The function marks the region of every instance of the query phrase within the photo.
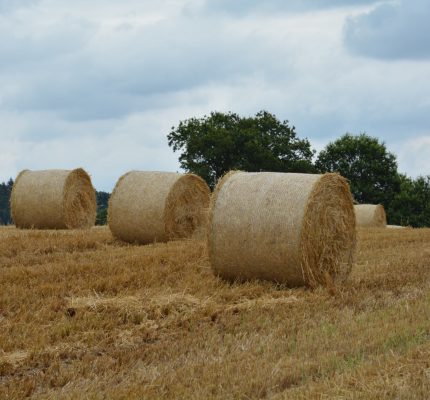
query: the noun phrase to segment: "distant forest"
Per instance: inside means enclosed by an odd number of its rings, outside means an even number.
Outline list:
[[[105,225],[107,222],[107,216],[108,202],[110,197],[110,193],[101,191],[96,191],[97,209],[96,225]]]
[[[13,184],[13,180],[11,179],[6,183],[0,183],[0,225],[7,225],[12,224],[10,209],[10,195],[12,190]],[[97,210],[96,225],[102,225],[106,224],[107,218],[107,210],[110,194],[106,192],[100,191],[96,191],[97,206]]]
[[[0,183],[0,225],[6,225],[11,223],[10,208],[9,203],[10,195],[12,190],[13,184],[13,180],[11,179],[6,183]]]

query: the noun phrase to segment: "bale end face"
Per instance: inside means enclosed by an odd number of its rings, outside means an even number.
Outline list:
[[[319,284],[330,284],[334,282],[342,282],[347,278],[351,270],[356,246],[356,227],[352,196],[346,179],[335,173],[329,173],[323,175],[315,185],[307,202],[301,236],[301,261],[302,269],[306,283],[313,287]]]
[[[20,180],[22,175],[30,170],[25,169],[20,172],[16,178],[13,185],[10,198],[9,200],[10,206],[11,217],[13,222],[17,228],[31,228],[31,225],[27,225],[27,219],[23,212],[22,201],[21,202],[22,197],[19,191],[18,187],[18,183]]]
[[[67,178],[64,189],[64,200],[63,204],[65,224],[70,229],[85,229],[90,228],[95,225],[97,209],[96,195],[89,176],[83,169],[79,168],[72,171]]]
[[[210,201],[210,189],[203,179],[193,174],[187,174],[178,179],[171,189],[167,198],[164,213],[164,220],[166,236],[170,240],[186,238],[192,237],[197,231],[204,230],[207,224],[208,214],[208,209]]]

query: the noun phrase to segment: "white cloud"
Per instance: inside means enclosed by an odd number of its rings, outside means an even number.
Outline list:
[[[430,175],[430,130],[423,135],[408,139],[394,146],[398,155],[399,166],[401,170],[407,170],[413,177]]]
[[[38,3],[38,0],[0,0],[0,13],[8,13],[12,11],[14,11],[21,8],[22,7],[27,7]]]
[[[150,107],[169,106],[169,96],[179,91],[188,90],[214,82],[233,80],[263,68],[269,72],[273,69],[265,62],[277,49],[251,32],[236,30],[233,24],[209,17],[187,16],[183,14],[174,18],[167,16],[154,23],[143,22],[138,18],[132,18],[126,23],[122,22],[117,24],[89,21],[82,15],[73,18],[59,13],[58,21],[39,23],[22,19],[5,25],[2,32],[7,44],[0,47],[0,57],[7,61],[1,71],[0,82],[5,89],[1,99],[3,106],[8,109],[29,110],[55,110],[70,119],[92,119],[117,118]],[[26,67],[16,69],[17,63]],[[11,28],[18,23],[17,31]]]
[[[291,0],[287,1],[281,0],[270,0],[266,1],[252,0],[237,0],[233,1],[229,0],[206,0],[205,5],[205,9],[210,12],[215,11],[225,13],[229,13],[237,15],[242,15],[250,13],[260,13],[264,12],[268,13],[289,12],[299,12],[314,11],[320,9],[330,9],[338,7],[348,7],[375,3],[379,0]]]

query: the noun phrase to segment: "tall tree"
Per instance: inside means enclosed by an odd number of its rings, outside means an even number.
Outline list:
[[[192,118],[180,122],[177,128],[173,126],[168,136],[168,142],[174,151],[181,151],[179,159],[181,167],[185,170],[202,176],[212,188],[218,179],[225,173],[233,169],[237,169],[249,171],[310,172],[315,170],[312,163],[313,151],[308,140],[298,138],[294,126],[290,127],[288,121],[281,122],[272,113],[261,111],[253,117],[242,117],[234,113],[213,112],[208,116],[201,118]]]
[[[400,190],[400,178],[397,171],[397,163],[395,155],[387,151],[385,144],[377,139],[369,136],[364,133],[356,136],[347,133],[339,139],[327,145],[325,149],[320,152],[315,164],[317,168],[320,172],[338,172],[350,181],[351,190],[356,201],[362,203],[382,204],[388,209],[395,196]]]

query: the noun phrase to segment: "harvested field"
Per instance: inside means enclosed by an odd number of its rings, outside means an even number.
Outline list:
[[[212,275],[203,241],[187,240],[143,246],[126,244],[113,239],[108,228],[93,228],[89,231],[23,231],[7,227],[0,229],[0,398],[20,399],[29,396],[36,398],[156,398],[225,399],[394,398],[398,399],[427,398],[430,391],[430,229],[377,229],[359,230],[356,262],[348,281],[338,287],[311,289],[292,289],[266,282],[228,283]]]

